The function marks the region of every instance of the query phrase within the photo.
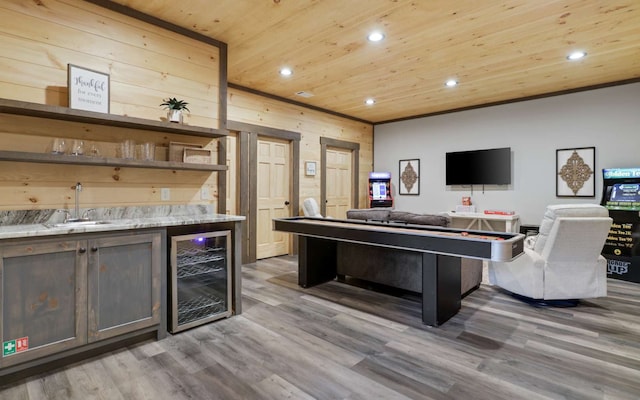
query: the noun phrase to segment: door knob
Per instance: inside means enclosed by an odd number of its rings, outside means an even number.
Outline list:
[[[86,248],[82,247],[80,248],[79,248],[78,252],[81,254],[86,252]]]
[[[285,201],[284,204],[285,205],[287,206],[291,203],[289,201]]]

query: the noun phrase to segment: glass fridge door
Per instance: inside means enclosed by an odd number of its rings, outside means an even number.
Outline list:
[[[171,252],[170,269],[172,285],[170,289],[171,299],[171,312],[169,320],[170,332],[174,333],[221,318],[231,316],[231,275],[229,270],[231,253],[231,231],[219,231],[171,237]]]

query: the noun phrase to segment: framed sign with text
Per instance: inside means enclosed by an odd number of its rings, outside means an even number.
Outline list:
[[[308,176],[315,176],[316,174],[316,162],[312,161],[309,161],[305,162],[305,175]]]
[[[68,64],[68,83],[69,107],[75,109],[105,113],[109,113],[110,109],[109,91],[110,89],[110,79],[109,75],[96,71],[80,67],[72,64]]]

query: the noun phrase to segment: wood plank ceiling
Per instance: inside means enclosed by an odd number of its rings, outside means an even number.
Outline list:
[[[375,123],[538,96],[596,86],[640,79],[640,0],[482,0],[411,0],[215,0],[115,0],[120,4],[227,43],[229,54],[228,75],[230,83]],[[565,58],[573,50],[585,50],[588,54],[585,59],[570,62]],[[367,34],[375,29],[384,32],[385,40],[375,43],[367,41]],[[293,76],[281,77],[277,71],[286,66],[292,68]],[[444,87],[446,79],[456,79],[460,84],[453,88]],[[363,103],[368,97],[375,98],[376,104],[369,107]],[[295,94],[300,91],[312,93],[314,97],[305,98]]]

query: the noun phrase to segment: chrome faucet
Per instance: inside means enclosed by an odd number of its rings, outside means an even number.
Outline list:
[[[93,209],[88,209],[80,216],[80,193],[82,190],[82,184],[79,182],[77,182],[74,188],[75,190],[75,197],[74,214],[67,210],[59,210],[59,212],[64,212],[65,216],[64,223],[72,222],[85,221],[89,220],[89,213],[95,210]]]
[[[77,220],[81,220],[79,208],[79,201],[80,193],[82,190],[82,186],[80,182],[77,182],[75,188],[75,215],[74,219]]]

